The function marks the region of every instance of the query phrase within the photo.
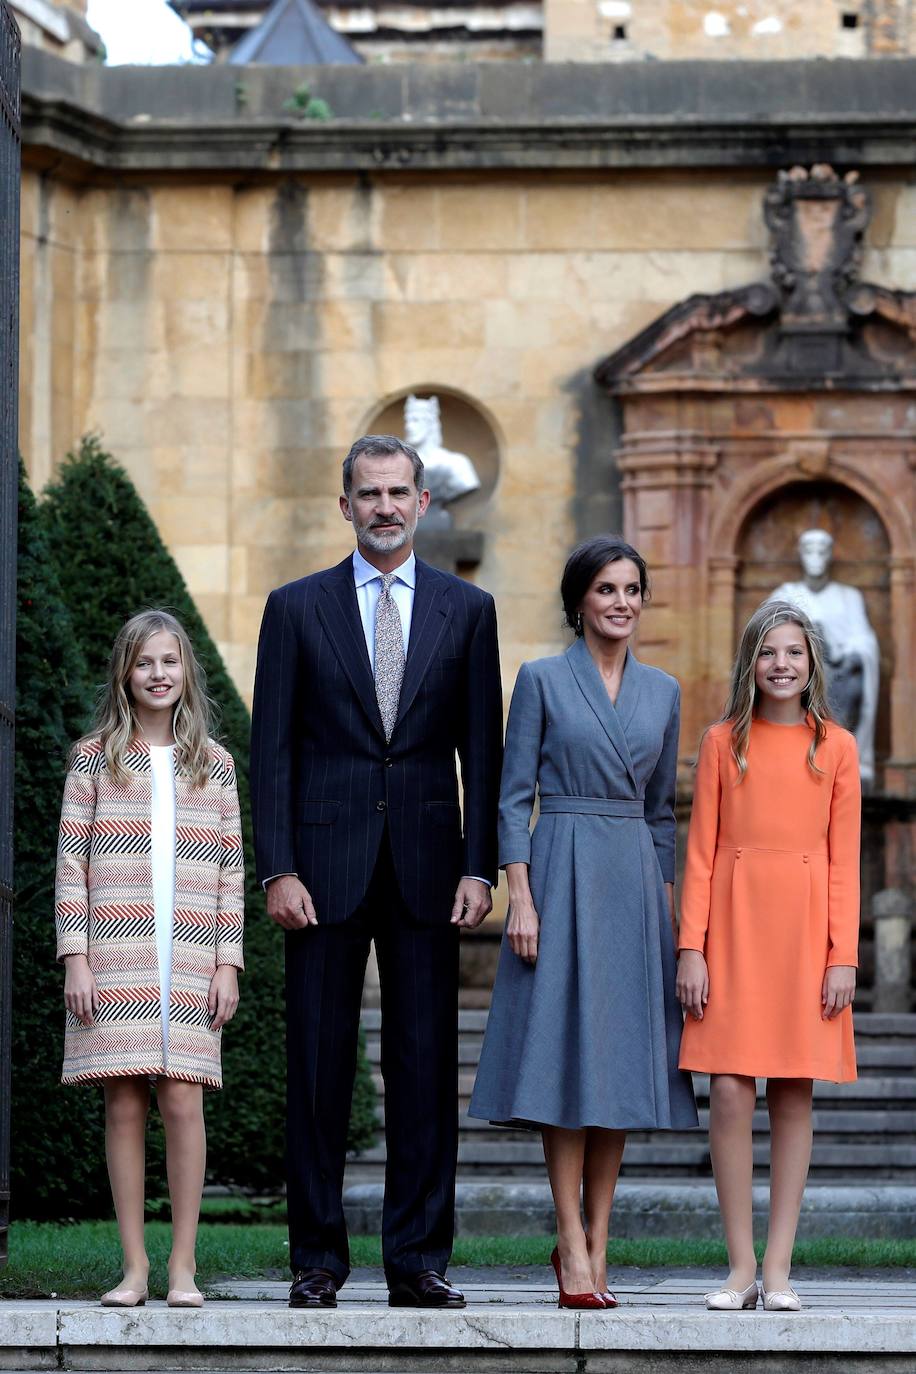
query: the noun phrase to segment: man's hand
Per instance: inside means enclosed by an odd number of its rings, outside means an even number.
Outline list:
[[[313,902],[308,891],[295,875],[283,875],[272,880],[267,886],[267,910],[269,917],[286,930],[294,930],[318,924]]]
[[[832,966],[827,968],[822,987],[822,1019],[832,1019],[853,1003],[856,983],[856,968],[849,966]]]
[[[239,1000],[237,969],[232,965],[221,965],[216,970],[211,980],[208,996],[208,1009],[212,1019],[210,1027],[214,1030],[219,1029],[232,1019],[236,1011]]]
[[[709,993],[709,981],[707,965],[703,953],[697,950],[685,949],[680,952],[677,968],[676,983],[676,995],[684,1010],[698,1020],[702,1020]]]
[[[475,929],[492,910],[492,901],[489,887],[485,883],[470,877],[463,877],[459,882],[452,910],[451,923],[465,929]]]
[[[94,1025],[94,1015],[98,1010],[100,1002],[96,981],[90,968],[87,956],[83,954],[72,954],[65,957],[65,983],[64,998],[67,1009],[86,1027]]]

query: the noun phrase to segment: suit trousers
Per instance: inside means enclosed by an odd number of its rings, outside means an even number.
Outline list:
[[[406,910],[398,886],[386,830],[368,891],[355,912],[342,923],[317,925],[286,933],[288,1214],[292,1271],[314,1266],[328,1269],[340,1285],[349,1274],[349,1247],[342,1198],[347,1133],[355,1072],[362,991],[370,943],[374,939],[379,967],[382,1019],[381,1065],[385,1088],[385,1132],[387,1155],[382,1226],[383,1261],[388,1282],[428,1269],[444,1272],[452,1249],[457,1153],[457,1015],[459,932],[453,925],[418,925]]]

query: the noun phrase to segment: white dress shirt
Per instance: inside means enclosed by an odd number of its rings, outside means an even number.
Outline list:
[[[353,555],[354,578],[357,600],[368,652],[370,667],[374,676],[375,630],[375,617],[382,584],[382,574],[355,549]],[[391,594],[400,615],[403,638],[405,659],[409,640],[416,580],[416,558],[412,552],[406,561],[395,570],[391,588]]]

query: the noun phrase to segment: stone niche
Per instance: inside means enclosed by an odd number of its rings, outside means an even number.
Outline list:
[[[441,528],[435,519],[422,520],[417,530],[416,547],[418,555],[437,566],[468,577],[479,564],[484,552],[484,533],[478,528],[485,508],[491,499],[498,481],[500,468],[500,450],[495,423],[486,415],[480,406],[452,388],[428,383],[401,390],[374,407],[365,418],[363,432],[405,436],[405,403],[410,395],[424,401],[434,396],[438,399],[442,447],[470,458],[479,481],[479,487],[447,505],[452,528]]]
[[[621,475],[626,536],[645,554],[654,573],[654,602],[640,640],[644,656],[677,676],[683,686],[682,797],[686,808],[692,789],[692,765],[702,728],[722,711],[738,629],[752,609],[781,582],[799,577],[794,545],[801,530],[818,525],[834,535],[833,577],[860,588],[880,644],[881,680],[876,733],[877,777],[865,807],[863,916],[868,919],[873,893],[888,888],[912,894],[916,764],[916,716],[911,703],[916,656],[913,605],[916,540],[916,296],[859,280],[858,269],[871,200],[854,172],[840,178],[827,166],[782,173],[764,197],[764,215],[772,236],[771,277],[735,291],[693,297],[676,305],[596,368],[596,380],[619,402],[622,437],[615,456]]]

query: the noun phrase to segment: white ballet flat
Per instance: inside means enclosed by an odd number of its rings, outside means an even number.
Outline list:
[[[778,1312],[796,1312],[801,1310],[801,1303],[797,1294],[793,1289],[789,1289],[770,1292],[762,1289],[763,1304],[764,1310]]]
[[[725,1288],[706,1294],[704,1300],[707,1309],[715,1311],[732,1311],[756,1309],[759,1295],[756,1279],[744,1290],[736,1290]]]

